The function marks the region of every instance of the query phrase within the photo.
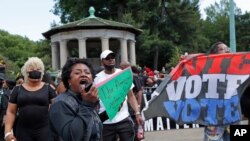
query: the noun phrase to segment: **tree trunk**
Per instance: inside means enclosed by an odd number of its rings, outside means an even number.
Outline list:
[[[118,5],[117,8],[117,12],[118,22],[121,22],[122,20],[124,8],[124,6],[122,2],[120,2],[116,5]]]
[[[158,62],[159,50],[159,46],[155,46],[155,53],[154,58],[154,62],[153,66],[154,70],[158,70]]]

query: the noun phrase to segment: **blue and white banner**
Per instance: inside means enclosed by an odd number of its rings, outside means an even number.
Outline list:
[[[144,130],[147,132],[156,131],[169,130],[180,129],[197,128],[201,127],[201,125],[197,124],[188,124],[180,125],[178,124],[174,121],[168,118],[164,117],[155,117],[144,121]],[[145,103],[145,105],[148,105],[149,100],[150,101],[153,91],[157,88],[155,87],[144,87],[143,95]]]

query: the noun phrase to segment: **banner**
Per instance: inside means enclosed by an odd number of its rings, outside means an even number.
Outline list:
[[[201,125],[197,124],[186,124],[182,125],[176,124],[176,122],[168,118],[164,117],[155,117],[144,121],[144,128],[145,132],[158,131],[168,130],[181,129],[197,128],[202,127]],[[144,87],[143,92],[143,96],[145,104],[147,105],[151,98],[151,95],[153,92],[157,87]]]
[[[114,75],[108,79],[96,85],[98,90],[98,95],[100,99],[101,99],[104,105],[108,116],[111,121],[115,116],[128,93],[132,84],[133,79],[132,74],[132,72],[130,68],[128,68]]]
[[[208,55],[200,54],[189,56],[181,61],[161,83],[153,93],[153,97],[146,106],[143,111],[143,115],[146,120],[155,117],[166,117],[172,119],[178,124],[187,124],[216,125],[226,125],[236,123],[241,119],[240,102],[240,97],[249,84],[250,64],[250,53],[246,52],[239,53],[217,54]]]

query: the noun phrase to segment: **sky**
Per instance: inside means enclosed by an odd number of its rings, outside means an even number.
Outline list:
[[[237,4],[235,5],[242,10],[242,14],[243,13],[246,11],[250,11],[250,4],[246,4],[249,3],[249,0],[235,0],[233,1]],[[220,0],[200,0],[200,8],[202,13],[203,13],[202,17],[205,17],[204,10],[204,9],[212,4],[214,4],[216,2],[220,2]]]
[[[59,17],[54,15],[51,11],[53,8],[54,4],[54,0],[0,0],[0,29],[8,32],[11,34],[25,36],[34,41],[37,41],[41,39],[45,39],[42,34],[43,33],[49,30],[54,20],[58,24],[60,20]],[[243,14],[246,11],[250,11],[250,7],[249,0],[233,0],[240,9],[242,9]],[[219,2],[221,0],[200,0],[200,7],[203,14],[203,9],[209,6],[215,2],[215,1]]]

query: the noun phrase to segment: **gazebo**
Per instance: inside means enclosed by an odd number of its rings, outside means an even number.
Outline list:
[[[116,60],[117,66],[122,60],[129,61],[132,65],[136,65],[135,40],[135,36],[139,35],[143,31],[131,25],[114,21],[102,19],[94,15],[95,11],[94,7],[90,7],[89,10],[90,15],[86,18],[66,24],[52,28],[46,32],[43,33],[43,36],[51,41],[52,59],[52,68],[55,70],[61,69],[65,63],[68,57],[74,57],[85,58],[95,67],[100,66],[100,55],[102,51],[109,49],[116,53]]]

